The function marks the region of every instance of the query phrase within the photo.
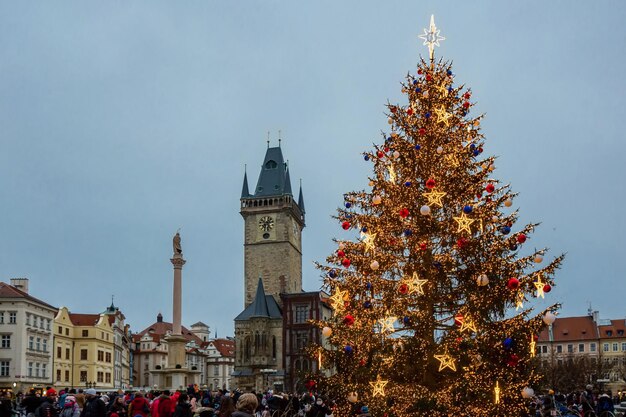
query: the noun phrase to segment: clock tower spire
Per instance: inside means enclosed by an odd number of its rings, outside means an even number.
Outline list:
[[[267,147],[255,189],[247,190],[247,178],[244,179],[244,190],[241,197],[240,213],[244,220],[244,284],[245,289],[244,308],[253,302],[257,289],[259,277],[261,277],[266,294],[272,296],[280,303],[280,293],[297,293],[302,291],[302,260],[301,233],[305,225],[305,214],[292,192],[288,165],[283,156],[282,147]]]

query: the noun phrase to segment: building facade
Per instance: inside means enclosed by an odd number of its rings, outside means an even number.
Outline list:
[[[292,192],[289,170],[279,146],[267,149],[256,186],[251,194],[245,174],[240,203],[240,213],[244,220],[244,310],[235,319],[235,369],[233,373],[233,384],[241,389],[260,390],[271,388],[280,388],[284,387],[283,348],[283,327],[280,294],[300,293],[302,289],[302,247],[301,234],[305,224],[305,212],[301,188],[297,202]]]
[[[211,339],[205,347],[207,355],[206,379],[204,383],[210,390],[222,389],[231,390],[231,375],[234,370],[235,358],[235,344],[234,339]]]
[[[615,390],[624,390],[626,386],[626,320],[622,319],[610,320],[606,324],[602,324],[598,326],[601,359],[603,363],[603,371],[602,379],[610,381],[607,383]]]
[[[115,389],[127,389],[130,385],[130,355],[132,336],[130,333],[130,326],[125,323],[125,317],[119,309],[113,303],[102,313],[108,316],[111,323],[114,335],[114,346],[115,352],[113,360],[114,366],[114,372],[113,381]]]
[[[112,390],[116,388],[114,381],[115,367],[114,363],[115,347],[115,335],[112,325],[115,321],[115,316],[104,314],[85,314],[71,313],[67,307],[60,307],[54,320],[54,331],[55,335],[54,352],[54,385],[58,388],[68,387],[85,388],[92,387],[101,390]]]
[[[162,381],[162,371],[168,367],[168,346],[167,337],[172,334],[172,323],[164,322],[160,312],[157,316],[157,321],[140,332],[132,335],[133,343],[132,355],[133,359],[133,376],[132,385],[136,388],[154,389],[161,388],[166,381]],[[183,326],[181,330],[182,336],[186,339],[185,352],[185,366],[195,373],[192,380],[188,376],[185,385],[196,383],[200,384],[206,380],[206,362],[207,354],[204,348],[205,341]]]
[[[304,349],[311,343],[322,346],[327,344],[318,327],[312,324],[311,320],[329,320],[333,312],[328,302],[328,294],[318,291],[314,292],[305,292],[294,294],[282,294],[284,324],[283,329],[283,367],[285,371],[285,389],[290,392],[301,392],[305,390],[303,377],[304,373],[311,371],[315,372],[320,370],[320,362],[312,358]]]
[[[42,389],[51,384],[53,363],[52,352],[54,336],[52,330],[52,324],[57,309],[29,294],[29,280],[25,278],[11,279],[10,284],[0,281],[0,390],[27,391],[32,388]]]

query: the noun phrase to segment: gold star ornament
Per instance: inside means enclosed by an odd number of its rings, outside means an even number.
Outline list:
[[[408,294],[412,294],[416,293],[419,295],[424,295],[424,286],[428,281],[425,279],[420,279],[417,273],[413,272],[412,278],[407,279],[406,282],[408,291]]]
[[[446,127],[450,125],[448,120],[453,116],[451,114],[447,112],[443,105],[439,107],[439,108],[434,110],[435,113],[437,117],[437,122],[440,123],[444,123]]]
[[[543,283],[540,276],[537,281],[538,282],[534,282],[534,285],[536,289],[536,296],[537,298],[542,297],[540,298],[545,298],[544,288],[545,284],[544,281]]]
[[[334,294],[330,297],[331,303],[332,306],[335,311],[340,311],[344,309],[344,302],[348,295],[348,291],[347,290],[343,291],[338,288],[336,288]]]
[[[380,318],[379,322],[381,326],[381,333],[389,332],[393,333],[395,330],[394,324],[397,320],[397,317],[391,316],[381,319]]]
[[[385,396],[385,392],[384,391],[385,387],[388,383],[388,381],[386,380],[381,380],[379,376],[375,382],[370,382],[370,386],[371,384],[373,391],[371,396],[375,397],[379,395],[383,397]]]
[[[451,369],[452,371],[456,371],[456,366],[454,362],[454,360],[450,355],[446,354],[444,355],[434,355],[434,358],[440,361],[439,371],[441,371],[447,368]]]
[[[475,333],[477,332],[477,329],[475,324],[470,318],[464,317],[462,321],[460,331],[469,330]]]
[[[461,217],[453,217],[453,218],[457,223],[458,225],[457,232],[467,231],[470,235],[472,233],[470,227],[471,225],[475,220],[468,218],[465,213],[461,213]]]
[[[432,206],[432,205],[436,205],[440,207],[443,207],[442,198],[447,195],[445,192],[441,192],[435,191],[433,190],[432,192],[422,194],[428,199],[427,205]]]
[[[366,252],[364,253],[373,252],[375,248],[375,240],[377,236],[377,234],[376,233],[372,233],[368,234],[364,233],[362,236],[362,243],[364,243],[365,247],[364,251]]]

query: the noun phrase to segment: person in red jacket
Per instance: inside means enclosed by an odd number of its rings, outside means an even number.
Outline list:
[[[172,417],[173,413],[173,407],[175,407],[175,401],[174,403],[169,395],[169,391],[165,390],[159,398],[158,411],[158,417]]]
[[[141,416],[142,417],[148,417],[150,412],[149,402],[146,399],[140,392],[137,392],[134,399],[131,402],[129,406],[129,411],[128,416],[131,417]]]

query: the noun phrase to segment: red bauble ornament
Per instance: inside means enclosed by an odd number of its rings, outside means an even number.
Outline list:
[[[533,334],[533,339],[536,343],[539,339],[539,336],[535,334],[534,336]]]
[[[315,387],[316,383],[314,380],[307,380],[305,383],[305,387],[309,390],[311,390]]]
[[[424,74],[423,73],[423,71],[420,67],[420,69],[418,69],[417,73],[420,75]]]
[[[550,292],[552,287],[551,286],[550,284],[545,284],[543,288],[544,293],[548,293]]]
[[[471,94],[468,92],[466,92],[463,97],[467,100],[471,97]]]
[[[355,320],[353,316],[351,315],[346,315],[343,320],[343,323],[348,326],[352,326],[354,324]]]
[[[511,354],[506,362],[508,366],[514,367],[518,365],[519,361],[519,359],[518,355],[514,354]]]
[[[342,250],[338,250],[337,252],[337,256],[340,258],[344,258],[345,256],[345,252]]]
[[[401,284],[398,288],[399,293],[404,295],[408,293],[408,285],[406,284]]]
[[[424,128],[420,128],[418,131],[419,135],[425,135],[426,133],[426,129]]]
[[[458,248],[463,248],[468,243],[467,239],[463,238],[459,238],[457,241],[457,244]]]
[[[413,113],[413,109],[410,107],[409,107],[406,112],[408,115],[412,115]]]
[[[409,210],[406,208],[401,208],[399,212],[400,217],[405,218],[409,216]]]
[[[466,109],[470,107],[470,103],[468,102],[464,102],[463,105],[464,108]]]
[[[426,188],[431,189],[433,189],[435,187],[436,183],[434,179],[433,178],[429,178],[426,182],[425,184]]]
[[[429,74],[426,75],[426,80],[429,81],[433,80],[432,79],[432,76]]]
[[[385,152],[389,152],[389,147],[385,147],[384,150]]]
[[[346,221],[345,220],[342,224],[342,228],[345,230],[346,230],[350,229],[351,225],[350,222]]]
[[[361,359],[359,363],[361,367],[362,366],[365,366],[366,364],[366,363],[365,359]]]
[[[495,186],[493,184],[489,183],[485,188],[488,193],[491,193],[495,191]]]
[[[378,158],[380,159],[384,157],[385,155],[382,151],[378,150],[380,151],[376,151],[378,152],[376,153]]]
[[[514,278],[510,278],[507,284],[507,287],[511,290],[516,290],[518,289],[520,284],[518,279],[513,277]]]
[[[454,315],[455,325],[460,326],[462,325],[464,318],[465,317],[461,314]]]
[[[392,114],[393,113],[395,114],[397,110],[398,109],[394,106],[390,106],[390,110]]]
[[[426,250],[427,248],[427,244],[425,243],[420,243],[419,246],[421,250]]]
[[[517,242],[520,243],[520,244],[525,242],[527,238],[525,234],[521,233],[517,235]]]
[[[342,261],[342,265],[347,268],[350,266],[351,262],[349,258],[344,258]]]

